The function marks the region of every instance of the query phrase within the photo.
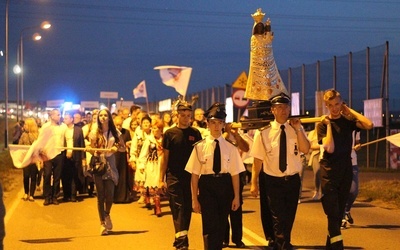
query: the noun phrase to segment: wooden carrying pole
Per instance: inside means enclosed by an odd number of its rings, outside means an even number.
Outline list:
[[[321,122],[321,119],[323,118],[319,117],[303,118],[298,118],[294,117],[291,119],[297,118],[295,119],[300,119],[301,123],[312,123]],[[242,127],[241,123],[232,123],[232,128],[240,128]],[[289,121],[291,118],[292,117],[289,117]]]

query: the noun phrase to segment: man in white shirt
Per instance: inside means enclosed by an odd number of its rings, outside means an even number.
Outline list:
[[[271,110],[275,119],[270,124],[256,132],[250,153],[254,158],[253,168],[259,173],[261,169],[265,172],[265,187],[273,220],[274,238],[275,236],[274,249],[293,249],[291,242],[291,232],[294,221],[298,203],[301,182],[299,174],[302,167],[301,152],[306,153],[309,151],[310,144],[299,119],[294,119],[288,120],[290,113],[290,99],[284,93],[271,98]],[[258,195],[257,178],[259,174],[253,174],[252,178],[251,191],[254,197]]]
[[[53,109],[50,114],[50,121],[44,124],[40,130],[37,141],[40,142],[46,141],[45,145],[40,154],[46,159],[44,162],[44,181],[43,185],[44,207],[51,204],[58,205],[59,203],[57,199],[59,195],[60,191],[60,181],[63,164],[63,157],[62,152],[63,150],[66,125],[62,123],[60,125],[61,115],[59,109]],[[51,185],[51,178],[53,175],[53,185]]]

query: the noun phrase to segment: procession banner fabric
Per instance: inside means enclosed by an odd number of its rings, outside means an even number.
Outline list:
[[[36,141],[31,145],[19,145],[9,144],[9,151],[15,168],[22,168],[26,167],[31,164],[35,163],[39,161],[43,161],[47,160],[42,153],[42,151],[46,146],[46,144],[43,148],[43,144],[40,143],[40,141]],[[89,149],[87,148],[71,147],[60,147],[56,149],[63,150],[68,150],[66,149],[84,151]],[[94,148],[90,148],[91,151],[106,152],[110,151],[110,149]]]
[[[147,96],[147,91],[146,87],[145,80],[144,80],[138,84],[136,88],[133,89],[133,94],[135,99],[143,97],[146,98]]]
[[[400,147],[400,133],[396,133],[398,134],[394,134],[390,136],[387,136],[386,139],[391,143],[398,147]]]
[[[165,85],[175,88],[176,91],[183,96],[185,96],[188,88],[189,82],[191,75],[192,69],[191,67],[179,66],[167,65],[165,66],[158,66],[153,69],[158,70],[159,70],[162,81]]]

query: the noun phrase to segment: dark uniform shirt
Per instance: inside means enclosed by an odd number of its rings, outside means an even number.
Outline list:
[[[176,127],[173,127],[165,132],[163,140],[163,148],[169,150],[169,154],[168,161],[167,171],[176,174],[183,173],[184,169],[192,151],[194,144],[198,141],[202,139],[200,132],[196,128],[190,127],[184,129]]]
[[[331,119],[332,132],[335,148],[333,153],[329,153],[324,150],[322,157],[320,161],[322,171],[321,174],[323,181],[326,179],[334,182],[340,183],[342,179],[351,168],[352,164],[351,162],[352,140],[353,142],[352,133],[353,131],[358,129],[355,121],[350,121],[342,116],[337,119]],[[322,143],[322,139],[326,137],[327,127],[324,123],[319,123],[317,128],[318,136],[318,140],[321,145]]]

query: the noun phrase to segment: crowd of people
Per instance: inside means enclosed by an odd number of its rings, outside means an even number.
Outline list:
[[[175,249],[189,249],[188,234],[192,212],[202,215],[204,249],[221,249],[229,246],[229,235],[236,247],[243,248],[242,194],[245,184],[251,183],[250,191],[253,196],[260,196],[261,221],[270,249],[292,249],[291,234],[301,193],[301,176],[303,172],[304,155],[310,154],[309,164],[314,170],[315,190],[312,200],[321,200],[328,222],[327,249],[343,249],[343,241],[340,230],[346,227],[346,223],[354,223],[349,211],[358,191],[357,164],[351,161],[359,138],[352,132],[372,128],[372,122],[344,104],[339,92],[328,89],[323,97],[329,112],[308,136],[298,118],[290,118],[290,98],[283,93],[269,99],[274,120],[263,128],[247,131],[225,122],[226,114],[224,103],[215,103],[205,111],[200,108],[193,110],[191,103],[179,99],[172,111],[161,114],[150,114],[135,105],[112,114],[108,109],[94,110],[84,116],[81,112],[67,113],[62,117],[59,110],[55,109],[50,112],[48,121],[41,126],[32,117],[17,125],[21,128],[13,142],[23,145],[30,145],[37,141],[52,141],[52,147],[44,146],[40,152],[40,160],[34,161],[23,170],[24,200],[33,202],[39,196],[42,176],[44,205],[57,205],[61,202],[81,202],[83,196],[96,197],[100,224],[100,235],[106,235],[112,229],[111,210],[113,203],[129,203],[134,201],[153,211],[155,216],[162,216],[160,201],[163,196],[168,199],[175,231],[173,245]],[[349,199],[350,189],[353,195]]]

